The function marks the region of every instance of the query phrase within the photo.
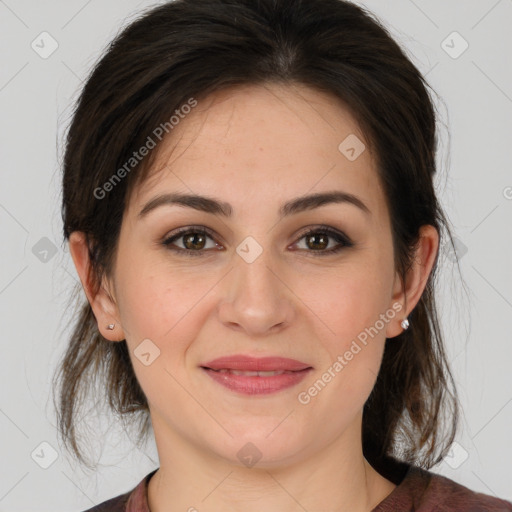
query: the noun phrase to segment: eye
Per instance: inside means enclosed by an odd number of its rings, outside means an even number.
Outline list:
[[[202,256],[206,253],[205,249],[223,249],[223,246],[215,242],[213,235],[208,229],[200,226],[196,227],[191,226],[181,229],[162,240],[162,244],[177,254],[185,255]],[[311,253],[315,256],[323,256],[336,253],[343,249],[354,245],[350,238],[343,233],[326,226],[320,226],[311,230],[311,228],[300,236],[299,240],[305,240],[305,248],[299,248]],[[207,244],[209,238],[212,243],[208,248]],[[331,245],[334,241],[334,247],[327,248]],[[177,242],[182,243],[181,247]]]
[[[305,240],[305,249],[311,249],[307,252],[318,253],[313,256],[322,256],[336,253],[347,247],[351,247],[354,245],[350,238],[343,233],[326,226],[321,226],[310,230],[300,236],[300,240]],[[330,242],[335,242],[334,247],[326,248],[330,246]]]
[[[195,256],[201,256],[204,251],[203,249],[222,248],[222,246],[214,241],[211,233],[203,227],[195,227],[191,227],[183,228],[165,239],[162,243],[171,250],[177,253],[188,254]],[[208,247],[206,246],[208,238],[212,240],[213,246]],[[181,242],[184,247],[176,246],[176,241]]]

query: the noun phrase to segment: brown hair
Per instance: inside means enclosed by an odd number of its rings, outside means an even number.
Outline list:
[[[191,98],[202,99],[215,90],[247,84],[302,84],[334,96],[348,105],[367,138],[369,148],[376,156],[390,214],[396,267],[404,280],[422,224],[431,224],[453,244],[448,223],[435,195],[436,115],[424,78],[374,15],[344,0],[178,0],[150,9],[122,31],[110,45],[90,75],[79,98],[68,130],[63,165],[63,191],[62,212],[65,240],[74,230],[86,232],[92,265],[91,277],[98,287],[103,277],[111,274],[123,214],[133,188],[147,176],[157,151],[153,151],[98,199],[98,190],[146,143],[148,136]],[[459,407],[454,381],[449,369],[434,298],[434,284],[439,253],[422,297],[410,315],[411,327],[386,344],[381,369],[363,412],[363,454],[371,465],[383,474],[399,460],[430,468],[445,456],[456,435]],[[87,464],[78,443],[77,415],[94,383],[104,392],[111,410],[132,425],[138,423],[139,442],[148,434],[150,423],[147,401],[133,370],[125,341],[113,343],[102,337],[88,301],[81,306],[68,348],[55,375],[60,385],[57,408],[59,433],[81,462]],[[445,426],[441,412],[448,411],[451,416]]]

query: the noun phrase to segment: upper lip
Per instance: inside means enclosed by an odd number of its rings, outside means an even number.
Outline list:
[[[259,358],[245,355],[230,355],[215,359],[200,365],[200,366],[214,370],[229,369],[243,371],[272,371],[276,370],[291,371],[300,371],[311,367],[310,365],[294,359],[272,356]]]

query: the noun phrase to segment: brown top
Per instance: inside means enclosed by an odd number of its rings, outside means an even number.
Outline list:
[[[405,465],[406,469],[405,475],[390,494],[370,512],[512,512],[512,502],[497,498],[486,494],[475,492],[441,475],[423,469],[417,466]],[[143,478],[141,482],[132,490],[102,503],[83,512],[150,512],[147,495],[148,482],[158,468],[157,468]]]

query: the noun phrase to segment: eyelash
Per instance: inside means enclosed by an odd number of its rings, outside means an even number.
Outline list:
[[[315,234],[322,234],[334,239],[339,245],[333,249],[316,251],[312,250],[306,250],[306,252],[311,252],[315,256],[326,256],[335,254],[346,248],[353,247],[354,243],[343,233],[334,230],[327,226],[319,226],[307,231],[300,236],[298,240],[299,241],[308,236]],[[199,226],[190,226],[179,230],[163,240],[162,244],[170,250],[180,255],[200,256],[204,256],[205,250],[192,250],[172,247],[173,242],[189,234],[198,234],[209,237],[213,239],[213,234],[206,228]]]

